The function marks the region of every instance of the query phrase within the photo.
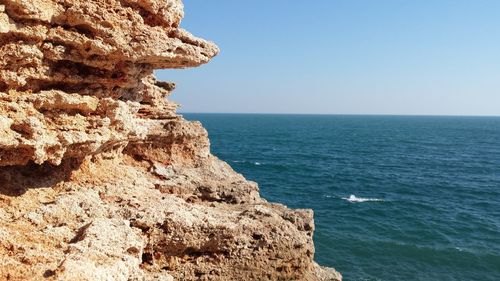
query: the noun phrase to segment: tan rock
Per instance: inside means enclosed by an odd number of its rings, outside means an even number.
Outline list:
[[[199,122],[188,122],[174,112],[178,106],[167,99],[175,84],[157,81],[153,75],[153,69],[193,67],[207,62],[219,52],[214,44],[195,37],[178,27],[184,14],[181,0],[5,0],[0,5],[0,157],[0,280],[341,280],[341,276],[332,269],[323,268],[314,263],[313,214],[311,210],[291,210],[282,205],[270,203],[260,197],[257,184],[248,181],[210,153],[210,144],[205,130]]]

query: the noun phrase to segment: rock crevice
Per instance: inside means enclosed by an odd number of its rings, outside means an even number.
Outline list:
[[[176,113],[177,105],[168,98],[176,84],[155,80],[154,69],[195,67],[208,62],[220,52],[215,44],[195,37],[179,27],[183,14],[183,3],[176,0],[0,0],[0,173],[0,280],[327,280],[341,280],[341,275],[331,269],[321,267],[313,261],[314,249],[312,237],[314,229],[313,215],[311,210],[291,210],[282,205],[270,203],[260,197],[257,184],[248,181],[210,153],[207,133],[199,122],[189,122]]]

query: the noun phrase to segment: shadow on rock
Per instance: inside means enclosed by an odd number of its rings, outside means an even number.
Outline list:
[[[69,180],[72,174],[72,172],[78,169],[82,163],[82,160],[72,159],[65,160],[58,166],[47,164],[38,165],[34,163],[30,163],[24,166],[16,166],[0,167],[0,194],[8,196],[20,196],[27,192],[28,189],[41,188],[52,188],[59,183]]]

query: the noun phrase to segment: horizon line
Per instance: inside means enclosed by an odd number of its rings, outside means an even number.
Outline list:
[[[179,111],[178,114],[219,114],[223,115],[225,114],[230,115],[228,114],[253,115],[315,115],[338,116],[390,116],[399,117],[397,116],[404,117],[500,117],[500,115],[475,115],[469,114],[471,115],[465,114],[388,114],[384,113],[380,114],[376,113],[372,114],[356,113],[282,113],[250,112],[185,112]]]

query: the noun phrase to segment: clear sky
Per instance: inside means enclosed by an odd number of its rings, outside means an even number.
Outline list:
[[[182,105],[181,112],[301,113],[342,114],[414,114],[437,115],[500,115],[500,0],[494,0],[279,0],[184,0],[186,16],[181,26],[198,36],[216,42],[221,49],[221,54],[208,64],[199,68],[183,70],[162,70],[157,72],[160,79],[177,83],[177,89],[171,98]]]

